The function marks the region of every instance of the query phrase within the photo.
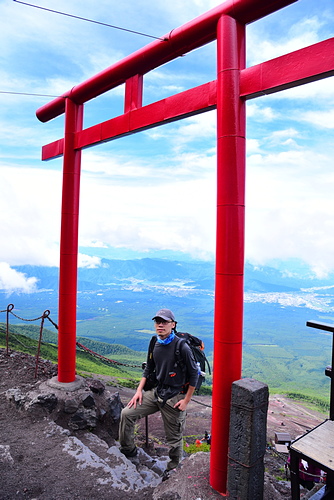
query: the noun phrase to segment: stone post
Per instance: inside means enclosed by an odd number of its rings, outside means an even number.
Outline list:
[[[264,456],[266,449],[266,427],[269,393],[267,384],[252,379],[246,378],[232,383],[232,389],[230,419],[228,469],[227,487],[229,499],[238,500],[263,500],[264,482]]]

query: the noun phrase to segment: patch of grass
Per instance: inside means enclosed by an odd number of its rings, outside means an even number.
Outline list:
[[[274,476],[277,481],[282,481],[286,480],[286,474],[285,469],[284,467],[280,467],[278,472],[281,474],[277,474]]]
[[[210,452],[210,445],[209,445],[205,443],[201,443],[200,445],[195,443],[191,444],[186,444],[188,443],[184,442],[184,448],[183,446],[184,451],[188,454],[193,454],[199,452]]]
[[[325,412],[329,412],[330,406],[330,405],[329,401],[323,398],[315,396],[307,395],[301,393],[293,392],[288,392],[287,391],[286,396],[290,399],[302,402],[303,404],[304,405],[317,410],[323,413]]]
[[[94,357],[88,353],[83,351],[77,350],[76,355],[76,368],[77,372],[85,372],[91,374],[99,374],[117,378],[127,387],[134,387],[138,384],[141,374],[141,369],[137,369],[107,362]],[[21,352],[27,353],[33,356],[37,355],[38,344],[37,340],[21,334],[17,333],[18,329],[16,328],[16,334],[11,329],[9,336],[9,348]],[[54,344],[43,342],[40,349],[40,358],[50,361],[56,365],[58,361],[58,347]],[[6,348],[6,330],[0,326],[0,347]]]
[[[198,395],[212,395],[212,385],[205,385],[203,383],[198,393]],[[195,396],[197,395],[196,393]]]
[[[136,389],[138,385],[140,380],[138,378],[137,380],[133,379],[128,379],[118,378],[118,380],[119,384],[123,387],[131,388],[132,389]]]
[[[191,454],[202,451],[205,452],[210,452],[210,446],[206,442],[202,442],[201,440],[203,436],[193,435],[187,435],[189,436],[184,436],[183,443],[183,448],[186,453]]]

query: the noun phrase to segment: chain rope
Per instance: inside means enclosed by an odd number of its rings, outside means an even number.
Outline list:
[[[82,344],[78,342],[76,342],[76,345],[81,349],[87,352],[93,356],[98,358],[109,363],[116,364],[122,366],[130,367],[135,368],[141,368],[141,366],[139,365],[132,365],[116,361],[108,358],[93,351]]]
[[[209,405],[194,399],[193,397],[191,400],[191,401],[196,403],[197,404],[210,408],[212,408],[212,405]]]
[[[41,320],[40,332],[39,337],[36,358],[35,379],[37,376],[38,364],[41,344],[43,344],[42,339],[44,323],[46,318],[58,331],[58,324],[53,321],[50,316],[50,310],[45,310],[42,315],[36,318],[30,319],[23,318],[13,312],[14,304],[9,304],[6,309],[0,311],[0,313],[7,313],[7,329],[6,342],[7,356],[9,352],[8,342],[9,338],[9,319],[8,321],[9,314],[11,314],[18,319],[22,321],[32,322],[36,321]],[[97,358],[106,363],[121,366],[132,368],[142,368],[142,365],[129,364],[120,362],[106,357],[92,350],[80,343],[76,341],[76,346],[81,350],[86,352],[92,356]],[[192,398],[192,401],[197,404],[207,407],[212,408],[212,406],[199,401]],[[14,339],[20,344],[27,349],[32,349],[29,347],[24,345],[18,338]]]
[[[13,312],[14,306],[13,304],[9,304],[6,309],[0,311],[0,313],[7,313],[7,331],[8,333],[8,318],[9,314],[11,314],[18,319],[22,321],[32,322],[36,321],[41,320],[40,335],[39,334],[38,351],[36,357],[36,373],[37,371],[37,365],[39,357],[40,350],[40,346],[42,342],[42,337],[44,322],[47,318],[51,324],[58,330],[58,325],[51,319],[49,310],[45,310],[42,315],[36,318],[29,319],[21,317]],[[124,363],[114,360],[108,358],[100,354],[93,351],[79,342],[75,342],[78,348],[87,352],[91,355],[100,359],[105,362],[122,366],[133,368],[141,368],[141,365],[133,365]],[[6,346],[7,350],[8,355],[8,335],[7,333]],[[25,347],[29,348],[26,346],[16,339],[20,343]]]

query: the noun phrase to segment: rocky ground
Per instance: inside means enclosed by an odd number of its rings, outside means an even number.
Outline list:
[[[10,351],[9,355],[0,348],[0,457],[1,477],[0,500],[26,499],[53,500],[79,499],[84,500],[100,499],[139,500],[197,500],[220,499],[221,495],[212,489],[209,483],[209,453],[197,453],[184,459],[181,468],[162,484],[160,476],[167,461],[163,428],[159,413],[148,418],[148,448],[146,448],[146,423],[142,421],[137,430],[137,441],[143,448],[138,459],[131,462],[120,453],[112,423],[115,416],[100,403],[101,422],[94,422],[94,410],[88,405],[92,392],[92,379],[86,379],[79,395],[84,404],[83,413],[91,419],[89,429],[82,428],[80,419],[75,421],[72,410],[65,414],[55,407],[53,398],[48,397],[51,391],[61,398],[65,398],[69,407],[75,398],[72,394],[61,391],[46,389],[49,380],[55,377],[56,367],[47,361],[40,361],[35,379],[35,359],[28,355]],[[324,416],[284,397],[271,397],[268,414],[268,442],[273,441],[275,431],[289,432],[293,439],[324,420]],[[268,448],[266,455],[265,500],[273,500],[290,497],[290,486],[284,471],[285,455],[279,455]],[[203,436],[206,430],[210,431],[211,417],[211,399],[207,396],[196,396],[190,404],[185,435],[190,443]],[[108,398],[126,404],[134,391],[119,387],[109,377],[99,377],[98,383],[107,384],[105,392]],[[48,394],[43,400],[43,406],[37,394]],[[94,395],[95,400],[100,397],[97,390]]]

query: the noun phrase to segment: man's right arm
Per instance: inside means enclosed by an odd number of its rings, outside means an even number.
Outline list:
[[[148,349],[146,366],[144,370],[143,376],[138,386],[135,394],[129,402],[127,406],[130,408],[132,407],[136,408],[138,402],[141,406],[143,395],[143,389],[145,385],[148,376],[150,372],[154,370],[153,351],[156,339],[154,335],[150,341],[149,347]]]
[[[132,398],[128,403],[127,405],[130,409],[133,406],[135,409],[137,405],[137,401],[141,406],[143,395],[143,389],[145,385],[146,381],[146,377],[142,377],[142,378],[138,386],[135,394]]]

